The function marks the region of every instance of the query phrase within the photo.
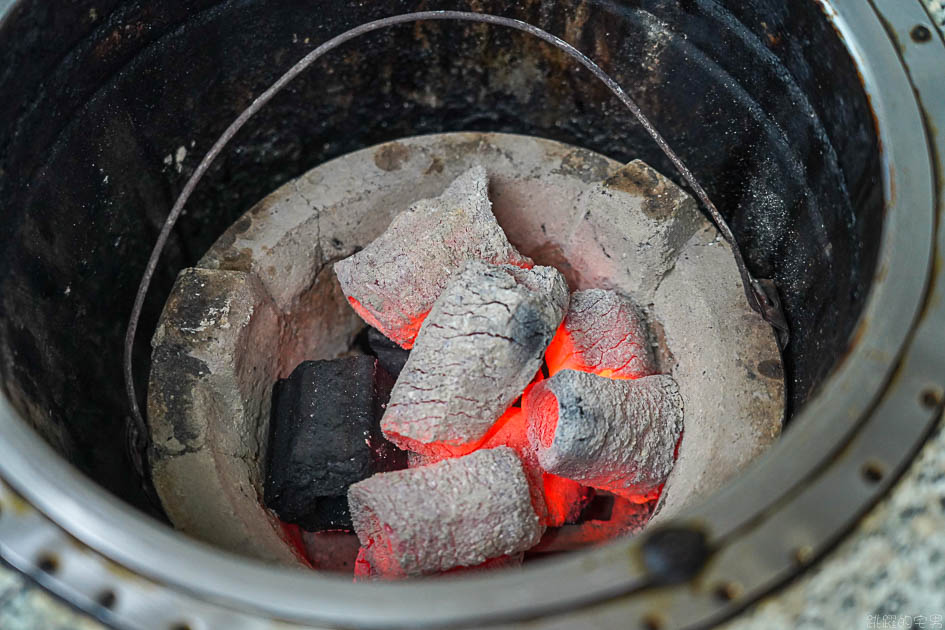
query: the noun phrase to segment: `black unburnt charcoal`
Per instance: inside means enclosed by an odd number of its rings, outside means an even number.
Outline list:
[[[311,508],[296,522],[304,531],[311,532],[345,531],[349,532],[353,530],[352,522],[346,495],[331,497],[321,497],[317,498]]]
[[[411,352],[402,348],[395,342],[386,337],[383,333],[372,327],[368,327],[367,332],[367,340],[369,348],[377,357],[378,361],[382,367],[388,371],[395,379],[398,378]]]
[[[395,379],[371,356],[357,356],[325,361],[307,361],[300,364],[287,379],[279,381],[273,389],[273,396],[264,498],[266,504],[285,522],[295,523],[308,530],[341,529],[351,527],[344,498],[350,485],[376,473],[406,468],[406,455],[383,437],[378,425]]]

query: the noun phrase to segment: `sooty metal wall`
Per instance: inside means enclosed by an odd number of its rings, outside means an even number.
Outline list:
[[[447,8],[478,10],[516,17],[561,35],[591,55],[629,91],[695,172],[730,222],[756,274],[777,279],[793,333],[785,358],[792,409],[803,404],[846,347],[873,273],[882,214],[878,145],[868,100],[841,41],[815,2],[675,0],[564,3],[529,1],[322,3],[316,11],[305,1],[230,0],[219,2],[82,0],[61,6],[30,0],[18,3],[0,26],[0,202],[5,224],[0,240],[0,367],[7,394],[49,442],[106,488],[141,507],[147,504],[123,445],[127,408],[121,384],[121,342],[135,288],[163,218],[199,158],[230,121],[285,68],[320,41],[367,20],[409,10]],[[605,88],[559,53],[523,34],[469,24],[423,23],[373,34],[348,45],[294,82],[252,121],[213,166],[172,238],[145,311],[136,358],[139,393],[145,391],[149,334],[178,269],[194,262],[226,226],[266,193],[324,160],[373,143],[425,132],[487,130],[534,134],[584,146],[624,161],[640,157],[671,176],[675,171]]]

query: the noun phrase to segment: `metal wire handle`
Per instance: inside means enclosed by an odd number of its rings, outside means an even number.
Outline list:
[[[733,234],[716,207],[691,172],[626,92],[591,59],[564,40],[535,26],[516,19],[483,13],[456,11],[424,11],[398,15],[367,22],[331,38],[305,55],[254,100],[225,130],[205,155],[185,185],[167,217],[152,251],[138,289],[126,332],[124,346],[124,374],[126,390],[133,414],[133,423],[130,428],[134,462],[140,474],[144,469],[144,453],[148,442],[146,425],[138,405],[133,376],[132,355],[137,328],[147,293],[160,257],[170,234],[191,194],[214,160],[244,124],[291,81],[322,56],[341,45],[362,35],[394,25],[429,20],[454,20],[483,23],[515,29],[532,35],[558,48],[577,61],[608,87],[611,91],[630,111],[676,168],[685,182],[707,210],[711,219],[732,249],[749,305],[777,330],[782,346],[786,344],[788,328],[773,281],[754,278],[748,270]]]

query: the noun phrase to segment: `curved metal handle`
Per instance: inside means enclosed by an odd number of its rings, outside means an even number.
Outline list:
[[[158,262],[170,234],[191,194],[214,160],[244,124],[291,81],[323,55],[343,44],[362,35],[395,25],[427,20],[453,20],[483,23],[511,28],[530,34],[558,48],[577,61],[608,87],[611,91],[630,111],[676,168],[686,183],[706,209],[711,219],[732,249],[749,305],[777,330],[782,349],[787,342],[788,328],[773,281],[754,278],[749,271],[731,230],[706,192],[679,157],[623,88],[592,60],[566,41],[531,24],[515,19],[483,13],[456,11],[423,11],[392,16],[365,23],[329,39],[305,55],[252,102],[225,130],[205,155],[185,185],[167,217],[153,249],[138,289],[126,332],[124,346],[124,373],[126,392],[134,415],[130,430],[132,458],[139,473],[143,472],[148,438],[147,428],[139,408],[133,378],[132,355],[136,332],[146,295]]]

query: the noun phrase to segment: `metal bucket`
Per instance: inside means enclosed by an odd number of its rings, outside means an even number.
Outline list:
[[[164,2],[80,0],[61,7],[23,0],[0,10],[0,193],[6,221],[0,240],[0,378],[0,556],[65,598],[114,625],[151,628],[282,627],[287,623],[324,627],[479,627],[502,623],[566,627],[646,625],[656,617],[673,626],[705,624],[732,614],[810,563],[883,492],[941,410],[945,369],[941,203],[945,86],[940,78],[944,46],[918,1],[718,2],[707,0],[589,1],[566,6],[533,2],[422,3],[424,9],[469,9],[517,17],[559,35],[590,55],[629,90],[703,183],[729,221],[755,274],[777,280],[793,334],[785,355],[792,416],[782,440],[751,470],[684,517],[644,537],[486,577],[359,586],[337,578],[270,567],[205,546],[172,531],[153,508],[125,450],[126,405],[121,384],[121,340],[137,283],[164,215],[202,154],[233,117],[290,64],[324,39],[370,19],[420,8],[410,1],[376,4],[240,1]],[[671,175],[656,147],[599,84],[560,54],[523,34],[470,24],[423,23],[373,34],[338,51],[297,80],[238,135],[201,184],[174,236],[145,309],[136,364],[142,392],[147,374],[147,339],[178,269],[194,262],[228,224],[271,189],[331,157],[379,142],[424,132],[485,130],[532,134],[581,145],[622,161],[640,157]],[[735,599],[717,599],[716,586],[738,583]],[[107,609],[94,602],[105,589],[117,595]]]

